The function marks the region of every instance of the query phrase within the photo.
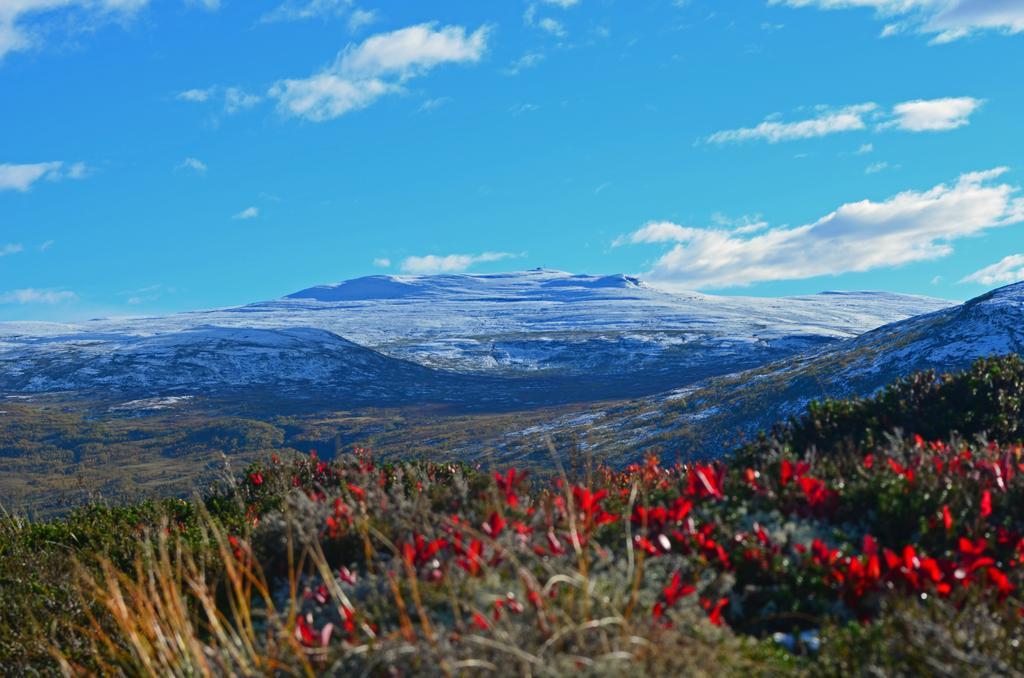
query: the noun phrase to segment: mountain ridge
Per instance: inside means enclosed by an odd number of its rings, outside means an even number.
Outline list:
[[[324,331],[392,359],[436,370],[439,381],[452,374],[510,379],[510,403],[529,391],[531,398],[547,388],[546,400],[557,399],[557,389],[593,390],[597,398],[634,397],[757,366],[856,335],[894,320],[949,306],[948,301],[882,292],[847,292],[774,299],[669,293],[625,274],[589,275],[539,269],[508,273],[413,276],[371,276],[303,289],[278,299],[227,308],[139,318],[107,319],[56,325],[0,323],[0,363],[9,366],[22,362],[47,367],[52,382],[87,388],[87,372],[77,369],[81,379],[60,381],[53,364],[74,368],[73,357],[81,344],[102,344],[112,353],[160,347],[154,337],[197,337],[196,328],[216,327],[228,330],[297,330],[301,328]],[[213,378],[197,382],[197,388],[210,389],[226,384]],[[0,382],[0,388],[17,392],[20,383],[9,378]],[[146,385],[129,374],[121,381]],[[523,378],[538,383],[521,391]],[[231,350],[222,359],[237,360]]]
[[[498,458],[512,458],[538,446],[537,436],[576,436],[594,455],[607,455],[620,459],[640,459],[648,450],[657,449],[667,458],[717,457],[776,422],[798,415],[811,400],[867,396],[895,380],[916,372],[932,370],[942,373],[964,369],[979,358],[1024,352],[1024,281],[992,290],[960,304],[882,326],[853,338],[753,368],[711,378],[692,385],[590,413],[582,426],[568,417],[528,430],[513,432],[500,441],[490,441],[453,452],[461,456],[478,456],[484,448],[496,448]]]

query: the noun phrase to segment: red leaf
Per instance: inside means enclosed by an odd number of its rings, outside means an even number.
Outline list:
[[[729,602],[727,598],[720,598],[713,608],[709,610],[709,621],[714,625],[723,626],[722,611]]]
[[[988,518],[992,513],[992,502],[990,490],[984,490],[982,494],[980,506],[980,510],[982,518]]]
[[[787,486],[793,475],[793,468],[792,463],[788,460],[784,460],[781,462],[780,477],[780,482],[783,487]]]

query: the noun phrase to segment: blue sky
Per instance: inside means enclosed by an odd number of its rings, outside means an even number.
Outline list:
[[[962,299],[1024,277],[1024,86],[1024,0],[532,0],[421,2],[351,0],[0,0],[0,319],[72,319],[112,314],[149,314],[270,299],[310,285],[377,273],[508,270],[541,266],[577,272],[632,272],[664,287],[730,294],[783,295],[834,289],[883,289]]]

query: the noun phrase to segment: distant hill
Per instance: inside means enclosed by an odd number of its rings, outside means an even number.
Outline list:
[[[540,436],[578,436],[594,452],[616,458],[640,458],[648,448],[660,448],[664,457],[717,456],[773,425],[801,413],[810,400],[868,395],[899,378],[921,370],[959,371],[981,357],[1024,353],[1024,283],[1017,283],[987,293],[962,304],[892,323],[847,340],[683,388],[591,413],[581,424],[568,418],[507,436],[502,441],[484,441],[476,453],[495,447],[511,458],[538,448]],[[466,449],[455,454],[471,454]]]
[[[374,276],[308,288],[280,299],[237,307],[148,318],[104,319],[72,324],[0,323],[0,392],[13,394],[98,390],[139,398],[243,388],[272,389],[283,399],[303,389],[339,403],[440,401],[511,406],[643,396],[763,364],[859,335],[879,325],[948,307],[949,302],[922,297],[875,292],[835,292],[778,299],[666,293],[628,275],[588,276],[540,269],[530,271],[482,275]]]

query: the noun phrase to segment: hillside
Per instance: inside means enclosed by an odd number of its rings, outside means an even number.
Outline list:
[[[484,275],[376,276],[305,289],[281,299],[237,307],[148,318],[107,319],[72,324],[0,323],[0,393],[25,393],[101,389],[123,392],[133,399],[190,390],[207,394],[216,390],[274,386],[282,398],[306,382],[342,407],[366,401],[360,394],[385,395],[377,404],[442,400],[477,405],[482,399],[502,406],[644,396],[764,363],[857,335],[886,323],[949,306],[947,302],[922,297],[870,292],[836,293],[777,299],[668,294],[624,275],[587,276],[540,269],[526,272]],[[483,382],[457,381],[468,377],[490,379]],[[417,372],[410,363],[434,370]]]
[[[0,383],[15,391],[6,399],[0,424],[0,498],[16,508],[51,515],[79,504],[98,493],[120,501],[144,495],[181,496],[209,482],[223,465],[218,441],[228,441],[228,457],[241,464],[270,449],[316,450],[327,457],[351,445],[370,446],[383,458],[481,460],[496,464],[550,464],[549,437],[563,453],[577,445],[612,464],[624,464],[654,449],[667,458],[721,455],[776,422],[801,411],[810,399],[872,393],[878,386],[918,368],[953,369],[991,352],[1020,350],[1020,285],[1007,287],[963,305],[942,309],[750,370],[708,379],[705,371],[691,370],[679,381],[672,370],[659,376],[607,375],[596,367],[589,378],[563,374],[534,377],[536,369],[514,374],[439,370],[360,346],[326,330],[233,328],[207,325],[174,330],[186,317],[140,320],[108,334],[46,324],[23,328],[0,349]],[[401,282],[411,315],[477,285],[479,297],[498,283],[473,276],[433,276]],[[594,295],[637,294],[644,285],[617,277],[607,280],[537,272],[561,282],[553,288],[578,299],[562,304],[579,313],[578,323],[601,321],[584,317]],[[342,295],[334,286],[302,293],[315,296],[381,296],[379,281],[397,285],[392,278],[374,278],[369,290],[362,282]],[[481,322],[513,322],[493,309],[522,306],[519,302],[479,301]],[[341,313],[333,305],[357,302],[286,300],[281,304],[327,304],[319,313],[332,317]],[[531,276],[514,276],[500,284],[538,289]],[[868,295],[818,295],[843,300],[854,310]],[[701,369],[734,369],[734,362],[721,362]],[[182,436],[181,426],[211,433]],[[796,301],[763,301],[792,309]],[[628,304],[619,299],[612,306],[625,313]],[[270,312],[236,309],[227,315]],[[694,353],[694,359],[712,359],[716,354]],[[449,332],[460,332],[457,313]],[[646,395],[660,384],[660,394]]]
[[[892,381],[922,370],[946,372],[964,369],[978,358],[1017,353],[1024,351],[1024,283],[1016,283],[987,293],[963,304],[886,325],[850,339],[751,369],[704,381],[682,389],[605,408],[595,408],[581,419],[565,418],[452,452],[459,457],[485,453],[511,462],[544,446],[544,437],[579,437],[587,450],[618,463],[642,458],[645,450],[656,448],[671,458],[720,456],[745,440],[753,440],[757,433],[800,413],[811,400],[868,395]]]
[[[939,383],[917,374],[870,402],[852,401],[808,412],[800,428],[722,462],[662,465],[655,457],[619,470],[578,457],[554,473],[514,467],[485,472],[462,464],[429,462],[379,463],[363,449],[328,462],[313,455],[271,455],[193,501],[150,502],[113,509],[92,504],[56,521],[35,523],[0,514],[0,665],[15,673],[59,669],[65,674],[344,674],[661,675],[1021,675],[1024,671],[1020,617],[1024,579],[1024,361],[1011,359],[984,361]],[[944,435],[892,437],[884,421],[909,418],[950,424]],[[976,433],[995,421],[1002,441],[966,440],[950,432]],[[851,444],[847,433],[876,442]]]

